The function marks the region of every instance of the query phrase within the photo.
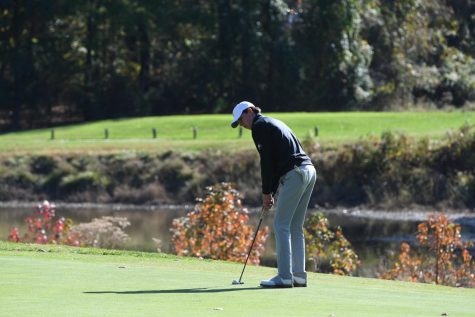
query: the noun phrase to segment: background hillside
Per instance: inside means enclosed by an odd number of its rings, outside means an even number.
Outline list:
[[[467,106],[475,100],[475,22],[474,18],[475,4],[469,0],[448,1],[438,0],[287,0],[149,1],[145,0],[33,1],[0,1],[0,130],[14,130],[46,126],[51,124],[133,116],[193,113],[217,113],[228,112],[233,103],[247,98],[269,111],[300,111],[377,110],[421,104],[426,107]]]

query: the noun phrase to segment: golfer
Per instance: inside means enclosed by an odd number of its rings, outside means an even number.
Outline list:
[[[269,210],[274,204],[274,197],[278,189],[278,197],[275,210],[274,227],[277,255],[278,275],[268,280],[261,281],[260,286],[277,288],[284,287],[307,287],[307,274],[305,270],[305,244],[303,226],[307,209],[313,188],[316,181],[316,171],[310,159],[304,151],[299,141],[288,126],[278,120],[261,115],[261,109],[249,102],[243,101],[236,105],[233,110],[233,120],[231,125],[234,129],[239,125],[252,131],[253,140],[260,156],[263,208]]]

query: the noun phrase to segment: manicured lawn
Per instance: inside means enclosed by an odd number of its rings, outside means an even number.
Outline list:
[[[250,141],[250,131],[244,130],[242,138],[238,138],[239,129],[231,129],[229,125],[232,115],[184,115],[112,120],[73,125],[54,128],[55,139],[51,140],[51,128],[0,135],[0,154],[47,153],[104,153],[131,150],[153,152],[175,149],[197,151],[209,148],[227,150],[251,149],[254,145]],[[387,130],[406,133],[417,137],[426,136],[433,138],[440,138],[450,129],[456,129],[465,124],[475,124],[475,112],[352,112],[330,113],[270,113],[269,115],[282,120],[288,124],[301,139],[318,126],[318,136],[322,144],[330,144],[351,142],[371,134],[378,135]],[[152,128],[157,129],[157,139],[152,138]],[[193,140],[193,127],[197,128],[197,139]],[[105,139],[104,129],[108,129],[109,139]]]
[[[257,287],[260,279],[270,277],[275,273],[275,269],[251,266],[247,268],[243,279],[246,284],[239,286],[231,285],[232,280],[239,277],[242,265],[234,263],[183,258],[159,254],[47,246],[22,245],[0,242],[0,316],[229,316],[317,316],[354,317],[415,316],[419,317],[454,316],[473,316],[475,309],[475,290],[439,286],[317,274],[310,274],[308,288],[268,290]]]

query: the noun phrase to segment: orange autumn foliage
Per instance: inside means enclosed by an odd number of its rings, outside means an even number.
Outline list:
[[[475,287],[475,262],[467,249],[472,244],[461,241],[461,227],[453,223],[443,214],[433,214],[428,217],[428,220],[418,225],[418,232],[416,237],[419,243],[419,250],[413,251],[408,243],[402,243],[400,253],[390,269],[382,273],[380,277],[386,279],[396,279],[417,282],[423,282],[454,286]]]
[[[230,183],[222,183],[208,188],[205,198],[197,200],[194,210],[188,213],[185,217],[174,219],[172,225],[172,241],[176,254],[186,256],[192,256],[213,259],[227,260],[239,262],[244,262],[254,235],[254,228],[247,224],[249,220],[248,211],[242,207],[240,194]],[[264,250],[265,242],[270,232],[267,226],[259,230],[249,261],[257,265],[260,261],[260,256]]]
[[[321,267],[323,263],[328,262],[331,270],[329,270],[331,273],[339,275],[352,275],[357,269],[360,264],[358,257],[351,244],[344,235],[341,227],[331,228],[328,220],[323,213],[316,213],[308,216],[304,225],[304,233],[306,244],[306,258],[313,262],[315,272],[325,272]]]

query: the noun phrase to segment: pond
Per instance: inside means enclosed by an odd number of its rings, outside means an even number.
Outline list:
[[[387,212],[355,209],[351,210],[339,209],[323,211],[329,220],[331,227],[341,226],[345,235],[352,244],[362,263],[357,275],[361,276],[374,277],[381,258],[391,251],[397,252],[402,241],[414,242],[417,224],[426,219],[428,213],[415,211],[397,212]],[[156,251],[158,247],[153,238],[161,239],[161,251],[170,253],[172,249],[170,244],[171,236],[169,229],[174,218],[180,217],[192,210],[194,206],[171,206],[149,207],[124,205],[58,204],[56,215],[72,219],[77,224],[90,221],[94,218],[106,216],[126,217],[132,225],[124,230],[130,235],[130,240],[126,243],[125,248],[131,250]],[[23,219],[30,215],[35,209],[35,204],[5,204],[0,207],[0,240],[6,240],[11,228],[17,226],[22,234],[27,230]],[[449,218],[454,222],[461,224],[464,241],[475,241],[475,214],[465,213],[452,213]],[[275,266],[275,241],[272,233],[266,243],[266,249],[261,264],[269,266]],[[250,209],[251,226],[256,227],[258,220],[258,209]],[[266,216],[263,225],[267,225],[272,229],[272,214]],[[317,212],[317,210],[311,210],[308,212]]]

